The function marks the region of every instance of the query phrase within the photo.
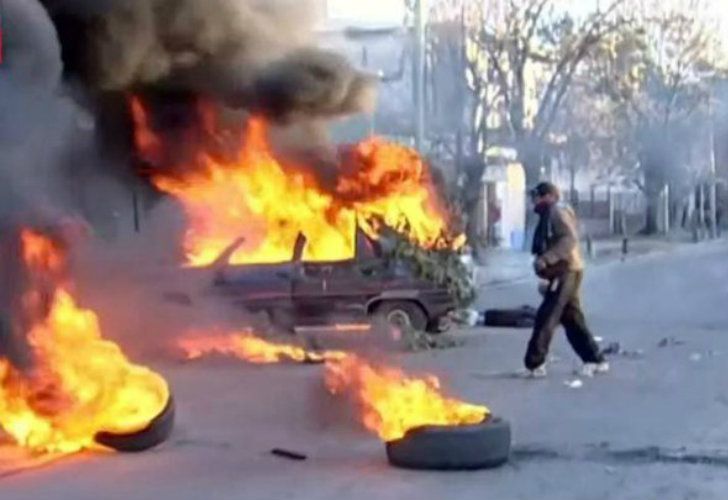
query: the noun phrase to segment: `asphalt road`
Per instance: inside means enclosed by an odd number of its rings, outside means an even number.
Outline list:
[[[42,465],[8,448],[0,448],[0,497],[4,500],[85,499],[318,499],[385,500],[457,498],[461,499],[620,500],[725,499],[728,489],[728,387],[725,369],[728,357],[728,245],[714,244],[592,268],[586,277],[585,302],[593,330],[607,342],[619,342],[626,351],[641,351],[641,357],[616,356],[610,375],[586,381],[581,389],[567,388],[576,360],[559,334],[547,380],[527,381],[508,376],[519,367],[528,332],[477,330],[463,333],[467,340],[464,348],[413,355],[396,355],[393,360],[414,371],[422,370],[441,374],[449,391],[465,399],[486,404],[495,412],[510,419],[514,429],[514,455],[510,464],[499,470],[468,473],[417,473],[389,468],[382,444],[355,426],[350,410],[324,393],[320,367],[280,366],[260,368],[225,362],[207,362],[194,365],[160,362],[156,367],[172,381],[178,404],[178,424],[171,441],[157,450],[139,455],[85,454]],[[520,284],[484,290],[482,305],[520,305],[537,301],[534,284]],[[271,456],[268,451],[277,446],[308,453],[309,460],[295,463]]]

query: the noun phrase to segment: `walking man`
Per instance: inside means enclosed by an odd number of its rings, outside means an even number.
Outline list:
[[[583,375],[592,376],[597,373],[605,373],[610,369],[586,324],[580,301],[580,289],[583,277],[584,263],[580,249],[576,215],[570,207],[560,204],[560,192],[553,183],[543,182],[534,188],[531,194],[539,220],[534,236],[532,251],[535,257],[534,270],[542,281],[543,301],[538,311],[532,336],[530,340],[524,362],[530,376],[540,378],[546,375],[545,365],[550,345],[556,329],[560,324],[564,327],[569,343],[584,363]]]

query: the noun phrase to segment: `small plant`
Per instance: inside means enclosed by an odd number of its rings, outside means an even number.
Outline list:
[[[413,270],[416,276],[429,281],[438,286],[445,287],[456,301],[459,308],[465,309],[473,303],[476,297],[476,292],[471,272],[463,262],[461,254],[458,250],[454,250],[451,245],[444,244],[436,245],[432,248],[426,248],[413,242],[401,233],[390,228],[384,228],[380,234],[380,239],[386,259],[402,262]]]

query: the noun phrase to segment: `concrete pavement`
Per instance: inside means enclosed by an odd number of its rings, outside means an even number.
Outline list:
[[[585,303],[594,331],[608,342],[619,341],[624,348],[645,350],[642,359],[616,357],[611,375],[587,381],[582,389],[570,389],[563,384],[573,376],[574,357],[559,334],[548,379],[530,382],[507,376],[518,367],[529,332],[481,330],[466,332],[466,348],[411,355],[392,355],[394,361],[412,370],[439,373],[452,393],[465,399],[486,404],[513,422],[515,454],[511,464],[499,470],[470,473],[422,473],[396,470],[386,465],[383,445],[354,425],[351,413],[341,401],[330,398],[323,389],[320,367],[280,366],[260,368],[225,362],[186,365],[162,361],[155,366],[171,380],[178,402],[178,425],[171,442],[152,452],[136,455],[80,455],[33,470],[22,470],[23,461],[10,450],[0,450],[0,498],[11,500],[64,499],[256,499],[443,499],[641,500],[724,499],[728,490],[728,388],[725,371],[728,354],[728,246],[722,243],[591,268],[586,277]],[[480,306],[509,306],[538,301],[533,282],[485,288]],[[291,462],[273,457],[267,452],[276,446],[307,452],[309,461]],[[681,345],[658,346],[666,336],[684,341]]]

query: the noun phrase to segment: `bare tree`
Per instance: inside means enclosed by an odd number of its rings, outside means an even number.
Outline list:
[[[600,88],[614,103],[613,114],[619,123],[619,129],[630,136],[632,151],[637,167],[633,173],[635,182],[645,194],[648,204],[644,232],[653,233],[657,231],[659,198],[665,186],[670,184],[673,192],[690,192],[701,169],[706,169],[712,146],[706,139],[709,135],[710,118],[708,114],[713,78],[722,72],[719,62],[721,49],[715,26],[710,18],[700,16],[710,4],[709,0],[674,0],[670,2],[659,2],[655,0],[632,2],[633,16],[632,29],[613,34],[592,63],[593,72],[602,77],[598,79]]]
[[[488,143],[488,119],[491,114],[490,107],[494,101],[494,87],[488,83],[487,70],[474,56],[472,49],[476,48],[473,37],[478,31],[472,23],[481,19],[473,14],[478,3],[467,0],[431,0],[427,33],[426,69],[427,79],[426,93],[427,113],[427,133],[430,158],[441,164],[455,166],[454,178],[458,180],[454,193],[455,204],[465,218],[467,234],[471,243],[477,247],[479,229],[476,224],[485,165],[485,153]],[[404,23],[410,22],[414,0],[405,0],[410,14]]]
[[[619,30],[625,23],[624,17],[619,14],[619,8],[626,0],[613,0],[605,10],[596,10],[578,18],[552,0],[508,0],[491,2],[483,7],[484,16],[479,24],[476,39],[479,60],[484,57],[486,66],[494,77],[500,101],[498,105],[503,117],[503,126],[525,169],[528,182],[533,183],[542,175],[544,153],[551,130],[581,65],[607,35]],[[486,73],[483,78],[489,78],[491,74]]]
[[[480,196],[481,181],[486,165],[486,152],[491,145],[513,146],[526,170],[527,182],[533,183],[540,178],[551,131],[582,63],[607,35],[619,29],[625,23],[617,8],[626,0],[613,0],[605,10],[596,10],[579,17],[571,15],[562,2],[554,0],[431,0],[430,25],[428,32],[428,72],[430,76],[428,121],[430,142],[437,147],[437,151],[455,157],[460,168],[462,210],[469,215],[469,235],[473,242],[477,228],[473,226]],[[404,0],[411,9],[415,0]]]

